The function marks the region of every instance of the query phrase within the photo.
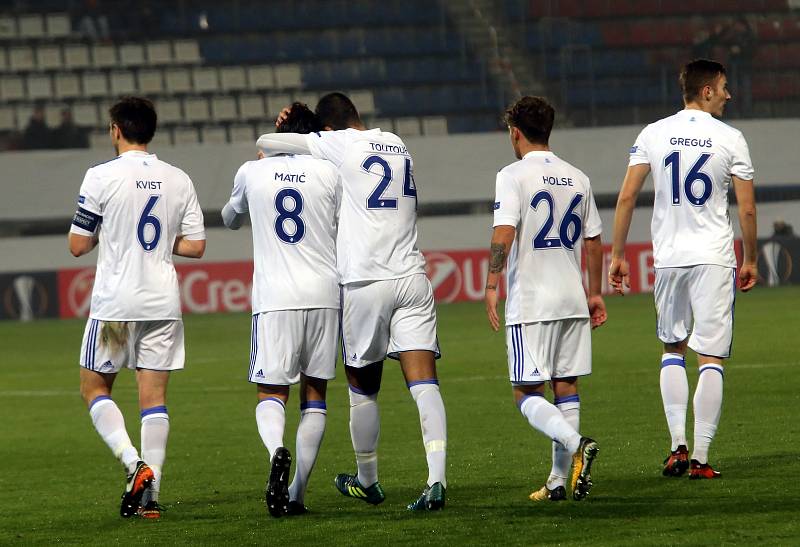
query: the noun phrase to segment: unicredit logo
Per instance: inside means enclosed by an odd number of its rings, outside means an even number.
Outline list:
[[[70,283],[67,293],[67,299],[69,307],[77,317],[87,317],[90,311],[92,290],[95,276],[95,269],[91,268],[82,271],[75,276]]]

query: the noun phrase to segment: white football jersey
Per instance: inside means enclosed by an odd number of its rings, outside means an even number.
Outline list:
[[[306,156],[285,155],[246,162],[237,172],[231,197],[229,203],[237,213],[250,213],[254,251],[254,269],[252,299],[252,313],[282,310],[320,308],[339,308],[339,290],[335,248],[338,210],[341,190],[337,170],[331,163]]]
[[[70,231],[83,236],[99,235],[99,252],[91,302],[90,317],[97,320],[114,321],[175,320],[181,318],[178,280],[172,260],[173,244],[179,235],[191,240],[205,240],[203,217],[192,182],[186,173],[148,153],[140,151],[128,151],[114,159],[89,169],[81,186],[78,207]]]
[[[400,278],[425,271],[425,259],[417,247],[416,211],[417,197],[413,174],[413,161],[403,141],[396,135],[376,129],[363,131],[349,129],[338,131],[327,131],[306,135],[308,147],[315,157],[329,160],[339,168],[343,187],[343,193],[337,242],[337,260],[342,284]]]
[[[736,266],[733,242],[734,236],[728,212],[728,191],[732,175],[751,181],[754,173],[747,144],[741,132],[701,110],[686,109],[645,127],[639,135],[630,151],[629,165],[650,164],[655,190],[655,198],[651,229],[654,251],[654,266],[658,268],[713,264],[730,267]]]
[[[506,325],[589,317],[587,301],[582,279],[581,262],[581,250],[584,237],[595,237],[601,233],[602,226],[588,178],[585,174],[549,151],[530,151],[521,160],[507,166],[498,173],[496,181],[496,197],[494,207],[494,226],[506,225],[516,227],[516,236],[509,254],[507,266],[507,282],[508,292],[505,310]]]

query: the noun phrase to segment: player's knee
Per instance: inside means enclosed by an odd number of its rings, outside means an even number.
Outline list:
[[[353,407],[370,404],[377,404],[378,391],[371,393],[367,392],[355,386],[351,385],[350,384],[348,392],[349,392],[350,406]]]

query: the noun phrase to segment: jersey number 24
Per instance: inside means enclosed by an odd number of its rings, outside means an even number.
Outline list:
[[[371,194],[367,197],[367,209],[397,209],[398,203],[397,198],[391,197],[387,197],[383,195],[391,183],[393,178],[393,173],[390,165],[383,157],[376,155],[371,155],[364,160],[362,167],[365,171],[371,173],[370,169],[375,165],[379,166],[382,170],[381,179]],[[411,171],[411,160],[405,157],[405,164],[402,194],[405,197],[417,198],[417,194],[416,189]]]

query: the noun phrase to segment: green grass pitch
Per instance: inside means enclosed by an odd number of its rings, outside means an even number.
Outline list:
[[[594,469],[595,487],[587,501],[534,505],[526,497],[544,481],[549,470],[550,441],[530,428],[514,407],[508,383],[503,335],[490,332],[480,303],[440,306],[440,336],[445,356],[440,362],[441,388],[449,415],[448,506],[438,514],[410,514],[404,507],[421,491],[426,474],[417,413],[395,363],[387,363],[381,397],[380,475],[388,500],[378,508],[340,496],[333,487],[334,474],[355,469],[348,428],[348,404],[343,372],[329,388],[329,425],[306,500],[313,513],[303,517],[274,519],[266,514],[262,497],[268,462],[254,423],[254,387],[246,382],[250,321],[246,315],[186,316],[187,370],[172,376],[168,403],[172,427],[161,497],[168,510],[160,521],[123,520],[117,515],[123,472],[93,429],[78,393],[78,354],[83,321],[43,321],[29,324],[1,323],[0,332],[0,542],[151,545],[184,543],[221,544],[531,544],[794,544],[800,536],[800,495],[793,482],[800,472],[797,410],[800,397],[797,378],[800,288],[760,289],[738,298],[733,358],[727,367],[723,416],[710,461],[723,472],[723,480],[698,482],[661,477],[659,468],[669,444],[658,388],[660,348],[655,338],[652,298],[646,295],[607,299],[610,321],[594,334],[594,374],[582,383],[582,431],[598,440],[602,449]],[[114,393],[137,445],[139,424],[133,375],[123,371]],[[286,444],[293,449],[298,399],[293,393],[288,412]],[[697,382],[696,367],[688,367],[691,387]]]

